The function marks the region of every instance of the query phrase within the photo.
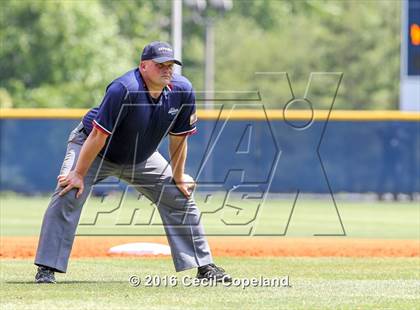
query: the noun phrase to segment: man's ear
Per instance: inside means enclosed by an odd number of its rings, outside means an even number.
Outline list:
[[[146,67],[146,62],[142,61],[141,61],[139,65],[139,67],[141,71],[145,71]]]

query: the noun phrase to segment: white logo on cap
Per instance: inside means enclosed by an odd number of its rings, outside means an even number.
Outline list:
[[[172,53],[172,49],[167,47],[160,47],[159,46],[158,51],[163,52],[167,52]]]

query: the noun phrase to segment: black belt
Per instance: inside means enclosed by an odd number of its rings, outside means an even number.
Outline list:
[[[89,134],[85,129],[83,125],[82,127],[77,131],[82,132],[87,135],[89,135]]]

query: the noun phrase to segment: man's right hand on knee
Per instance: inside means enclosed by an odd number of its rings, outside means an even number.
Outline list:
[[[59,194],[59,196],[62,196],[74,188],[77,188],[78,190],[76,194],[76,198],[78,198],[82,195],[84,188],[83,176],[75,171],[76,170],[72,170],[67,176],[60,175],[57,177],[59,186],[64,188]]]

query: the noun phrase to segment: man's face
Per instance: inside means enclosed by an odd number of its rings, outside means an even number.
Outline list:
[[[172,78],[174,62],[170,61],[163,63],[157,63],[152,60],[145,60],[147,61],[142,61],[141,65],[142,71],[143,76],[147,78],[151,82],[156,85],[163,87],[169,84]]]

